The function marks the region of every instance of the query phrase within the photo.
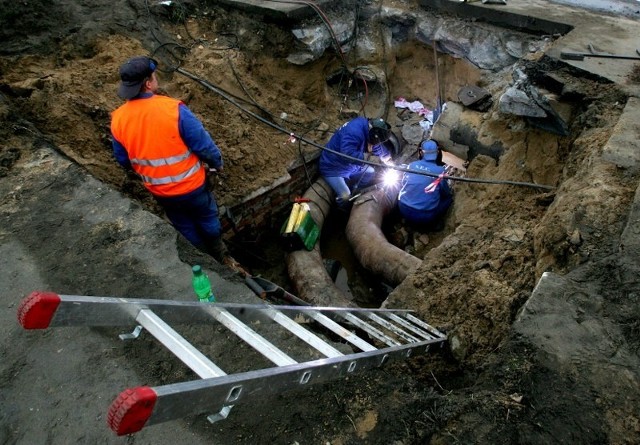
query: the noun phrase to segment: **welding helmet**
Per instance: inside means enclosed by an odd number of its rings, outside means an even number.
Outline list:
[[[372,145],[377,145],[385,142],[389,139],[391,126],[387,122],[380,118],[376,118],[369,121],[370,126],[368,138],[368,143]]]

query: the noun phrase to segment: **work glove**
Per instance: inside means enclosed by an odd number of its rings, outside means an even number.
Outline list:
[[[216,186],[221,184],[224,176],[222,173],[223,167],[214,168],[207,166],[205,167],[206,175],[206,181],[208,190],[213,190]]]
[[[395,165],[390,155],[385,156],[379,158],[385,165],[389,166],[393,166]]]

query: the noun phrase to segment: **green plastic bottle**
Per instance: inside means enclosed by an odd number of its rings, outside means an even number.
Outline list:
[[[215,297],[212,291],[211,284],[209,279],[207,275],[202,270],[201,265],[194,265],[192,268],[193,275],[192,278],[192,282],[193,288],[200,302],[215,302]]]

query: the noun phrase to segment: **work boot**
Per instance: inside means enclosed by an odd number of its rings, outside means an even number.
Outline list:
[[[228,255],[228,251],[226,246],[221,238],[216,238],[208,243],[208,252],[214,259],[220,263],[223,263],[224,258]]]

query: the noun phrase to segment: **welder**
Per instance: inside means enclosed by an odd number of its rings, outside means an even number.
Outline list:
[[[383,163],[388,164],[392,162],[390,154],[384,143],[389,140],[391,133],[391,126],[381,118],[369,119],[362,117],[357,117],[345,124],[335,132],[326,145],[326,147],[336,152],[344,154],[356,159],[352,160],[323,149],[319,162],[319,170],[321,175],[334,191],[336,195],[336,201],[339,207],[343,208],[347,206],[352,191],[370,186],[375,180],[375,170],[372,166],[356,161],[372,156],[378,156]]]

